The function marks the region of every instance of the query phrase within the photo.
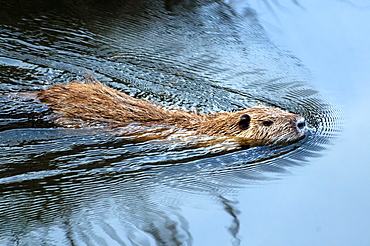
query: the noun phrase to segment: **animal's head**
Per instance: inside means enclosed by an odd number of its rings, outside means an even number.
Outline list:
[[[259,141],[264,141],[267,143],[280,143],[294,141],[303,137],[306,133],[307,129],[305,119],[298,115],[286,112],[280,109],[261,106],[256,106],[235,113],[234,120],[236,121],[234,125],[235,130],[238,129],[235,136],[239,137],[251,139]]]

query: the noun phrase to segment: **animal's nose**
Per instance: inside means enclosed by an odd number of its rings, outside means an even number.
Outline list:
[[[296,124],[299,130],[300,128],[301,130],[305,128],[306,124],[305,119],[303,118],[299,120],[298,120]]]

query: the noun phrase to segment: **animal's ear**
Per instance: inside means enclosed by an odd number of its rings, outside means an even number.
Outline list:
[[[243,130],[245,130],[249,128],[250,122],[250,116],[247,114],[243,114],[242,116],[241,114],[240,120],[238,124],[240,129]]]

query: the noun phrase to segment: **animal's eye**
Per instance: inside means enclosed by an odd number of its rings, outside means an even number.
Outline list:
[[[273,121],[263,121],[263,125],[266,126],[271,126],[273,123]]]

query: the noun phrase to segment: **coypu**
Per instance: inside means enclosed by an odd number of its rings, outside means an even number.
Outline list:
[[[277,108],[271,108],[263,106],[256,106],[243,110],[231,113],[203,114],[188,111],[171,109],[142,99],[138,99],[131,97],[124,93],[108,87],[96,80],[90,79],[85,83],[74,81],[65,85],[56,85],[37,94],[38,99],[50,107],[51,109],[60,113],[62,119],[69,119],[73,122],[74,119],[81,121],[87,126],[92,126],[97,123],[113,126],[125,123],[136,122],[145,125],[160,124],[176,126],[187,130],[194,131],[198,134],[213,136],[226,136],[252,140],[262,144],[291,142],[302,138],[306,132],[306,124],[304,118],[295,114],[289,113]],[[55,121],[62,126],[68,126],[68,121]]]

